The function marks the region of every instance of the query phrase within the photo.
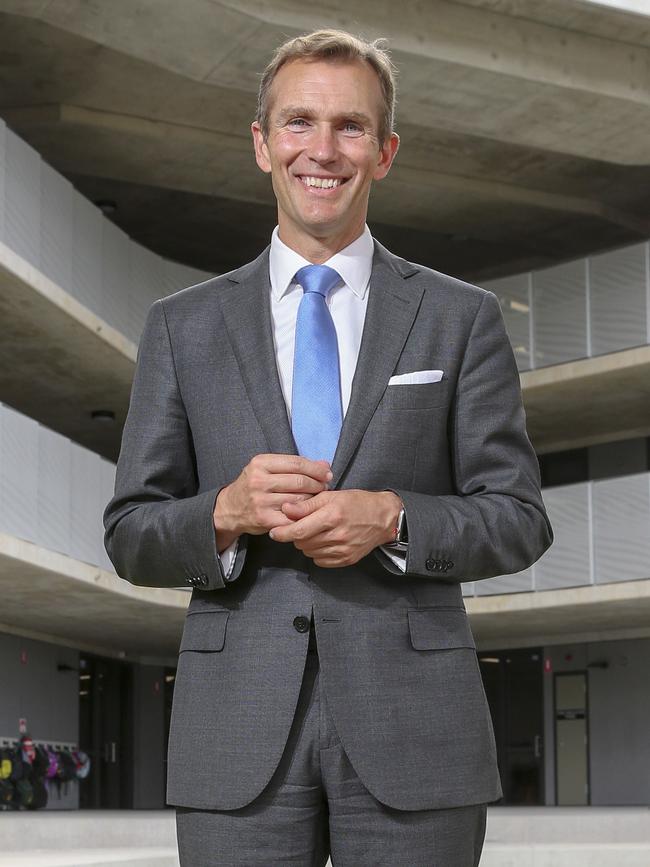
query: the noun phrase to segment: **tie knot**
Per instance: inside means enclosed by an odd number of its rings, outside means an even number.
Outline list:
[[[341,279],[337,271],[325,265],[308,265],[298,270],[295,276],[295,280],[300,284],[305,292],[315,292],[325,297],[331,290]]]

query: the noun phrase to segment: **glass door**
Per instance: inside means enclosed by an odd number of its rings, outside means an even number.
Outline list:
[[[89,776],[80,782],[80,809],[108,809],[129,808],[132,804],[132,770],[133,764],[131,752],[132,736],[132,665],[117,660],[81,653],[79,675],[80,714],[79,739],[80,747],[91,757],[91,770]]]
[[[543,738],[543,661],[541,648],[519,649],[479,652],[478,658],[494,727],[499,767],[504,795],[501,803],[509,805],[544,805]]]

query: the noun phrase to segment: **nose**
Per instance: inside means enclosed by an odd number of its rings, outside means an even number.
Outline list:
[[[330,124],[317,124],[310,137],[309,146],[309,156],[315,161],[321,163],[325,163],[333,161],[337,155],[336,133]]]

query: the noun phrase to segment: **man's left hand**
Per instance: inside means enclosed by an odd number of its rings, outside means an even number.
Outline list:
[[[283,504],[282,511],[294,523],[274,528],[270,533],[272,540],[280,542],[291,542],[318,566],[330,568],[349,566],[355,564],[375,548],[394,540],[397,521],[402,505],[400,498],[391,491],[373,492],[358,490],[325,491],[301,502]]]

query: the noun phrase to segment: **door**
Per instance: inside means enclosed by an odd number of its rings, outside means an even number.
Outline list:
[[[132,770],[133,764],[131,752],[132,736],[132,668],[130,664],[107,658],[81,653],[80,658],[79,682],[80,706],[79,746],[91,757],[91,770],[89,776],[80,782],[80,808],[115,809],[132,807]]]
[[[511,805],[544,805],[543,738],[543,661],[541,648],[524,648],[479,653],[479,662],[494,727],[498,761],[504,795],[501,803]]]
[[[556,673],[554,680],[556,766],[556,805],[589,805],[588,752],[588,720],[587,679],[586,672],[576,672]]]

